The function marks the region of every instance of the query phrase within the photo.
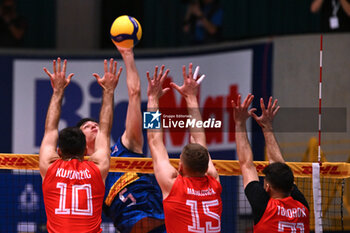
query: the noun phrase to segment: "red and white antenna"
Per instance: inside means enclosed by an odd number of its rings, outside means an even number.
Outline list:
[[[323,37],[321,33],[320,40],[320,69],[319,86],[319,106],[318,123],[318,161],[321,165],[321,113],[322,113],[321,109],[322,103],[322,59],[323,41]]]

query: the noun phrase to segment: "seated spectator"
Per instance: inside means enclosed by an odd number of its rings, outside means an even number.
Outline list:
[[[188,4],[187,11],[184,21],[183,30],[186,36],[188,41],[192,44],[199,44],[216,42],[221,39],[221,31],[223,15],[223,10],[220,5],[218,0],[190,0]]]

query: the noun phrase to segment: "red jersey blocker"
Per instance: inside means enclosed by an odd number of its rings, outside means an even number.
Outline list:
[[[289,197],[278,199],[270,198],[268,194],[265,191],[262,185],[257,181],[252,181],[247,186],[245,190],[246,195],[252,207],[254,219],[254,233],[264,233],[269,232],[273,233],[281,232],[304,233],[310,233],[309,224],[309,206],[303,194],[299,190],[295,184]]]
[[[216,179],[211,176],[207,175],[203,177],[185,177],[178,175],[170,192],[169,196],[165,199],[163,201],[166,228],[168,233],[189,232],[220,232],[221,228],[221,223],[222,203],[221,198],[222,186]]]
[[[42,185],[47,218],[47,228],[48,232],[103,232],[100,227],[101,221],[102,207],[105,190],[105,186],[102,179],[100,171],[96,165],[91,161],[84,161],[82,162],[77,159],[73,159],[68,162],[58,158],[48,169]]]

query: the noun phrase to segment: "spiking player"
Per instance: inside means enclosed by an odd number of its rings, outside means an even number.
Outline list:
[[[122,233],[137,232],[164,232],[165,230],[161,191],[153,175],[129,172],[125,173],[110,173],[106,180],[106,197],[104,202],[103,211],[113,222],[115,227]],[[134,59],[133,49],[117,47],[122,57],[126,67],[126,77],[129,99],[124,133],[112,147],[110,152],[112,157],[146,157],[142,154],[143,142],[142,126],[141,103],[141,93],[140,80]],[[96,132],[99,126],[96,121],[90,118],[84,118],[77,125],[82,130],[86,137],[88,155],[94,151]]]

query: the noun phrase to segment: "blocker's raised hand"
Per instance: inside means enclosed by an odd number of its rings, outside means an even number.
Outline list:
[[[272,130],[272,122],[280,107],[280,106],[277,105],[278,100],[276,98],[273,102],[273,98],[271,97],[270,96],[267,108],[265,108],[265,106],[264,102],[262,98],[260,100],[260,104],[262,112],[261,116],[257,116],[253,111],[252,116],[261,127],[264,130]]]
[[[107,60],[104,60],[104,76],[101,78],[98,74],[94,73],[93,75],[96,79],[99,85],[106,91],[114,91],[119,81],[119,78],[122,71],[122,67],[120,67],[118,73],[116,73],[117,67],[117,62],[115,61],[111,58],[109,63],[109,67],[108,69]]]
[[[252,94],[248,94],[248,95],[245,99],[241,105],[241,95],[239,95],[236,102],[235,103],[232,99],[231,103],[233,108],[234,119],[236,124],[244,124],[246,121],[252,114],[257,109],[253,108],[249,110],[248,109],[254,97]]]
[[[182,86],[179,86],[173,82],[170,83],[171,87],[172,87],[178,91],[181,95],[185,97],[192,96],[197,96],[200,83],[203,79],[206,76],[202,75],[199,79],[197,76],[199,69],[198,65],[193,76],[192,72],[193,68],[193,64],[191,63],[189,64],[189,68],[188,75],[186,71],[186,66],[184,66],[182,67],[183,73],[183,79],[184,81]]]
[[[67,62],[66,58],[63,62],[63,66],[61,70],[61,59],[59,56],[56,63],[56,60],[53,60],[53,73],[50,73],[45,66],[43,69],[48,76],[50,77],[51,85],[54,91],[60,90],[64,90],[66,86],[70,83],[71,79],[72,78],[74,74],[73,73],[69,74],[67,78],[66,77],[66,70]]]
[[[155,67],[155,70],[152,78],[151,78],[149,73],[147,70],[148,88],[148,92],[147,90],[148,97],[152,97],[158,99],[168,91],[171,89],[167,88],[164,88],[163,90],[162,86],[169,72],[169,69],[168,69],[164,72],[165,65],[162,65],[160,70],[158,74],[158,66]]]

